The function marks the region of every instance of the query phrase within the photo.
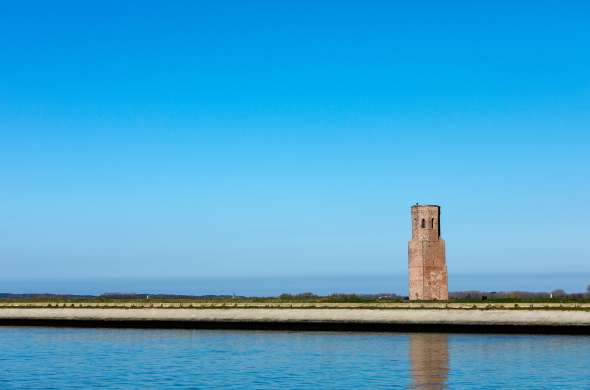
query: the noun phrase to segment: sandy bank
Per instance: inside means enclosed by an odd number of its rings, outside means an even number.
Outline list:
[[[277,329],[360,330],[460,330],[515,330],[534,333],[538,330],[544,332],[548,330],[554,333],[590,333],[590,311],[522,310],[477,310],[403,309],[392,310],[382,309],[264,309],[260,308],[192,309],[179,309],[143,308],[134,309],[112,308],[2,308],[0,312],[0,324],[13,325],[115,326],[221,328]]]

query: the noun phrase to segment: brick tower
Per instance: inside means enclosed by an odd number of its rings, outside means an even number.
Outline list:
[[[434,205],[416,205],[411,207],[412,221],[412,238],[409,242],[408,251],[409,286],[409,300],[448,300],[448,281],[445,257],[445,242],[440,237],[440,206]]]

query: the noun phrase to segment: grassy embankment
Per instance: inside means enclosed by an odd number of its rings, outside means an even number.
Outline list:
[[[299,308],[303,309],[326,308],[343,309],[348,308],[385,309],[480,309],[568,310],[590,310],[590,298],[578,299],[556,298],[551,299],[531,298],[511,298],[480,300],[461,299],[445,301],[409,301],[400,299],[369,297],[354,295],[310,296],[300,296],[284,295],[280,297],[187,297],[153,296],[98,297],[46,296],[0,298],[0,308],[12,307],[29,308],[168,308],[221,308]]]

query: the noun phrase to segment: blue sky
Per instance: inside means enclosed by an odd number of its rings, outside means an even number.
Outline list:
[[[590,3],[581,1],[397,2],[308,1],[280,2],[152,1],[26,2],[4,3],[0,19],[0,259],[3,280],[27,278],[160,277],[375,275],[406,273],[410,206],[416,202],[441,204],[449,274],[590,272],[590,192],[588,156],[590,137]]]

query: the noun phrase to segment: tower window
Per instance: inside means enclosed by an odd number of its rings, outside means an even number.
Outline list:
[[[425,228],[426,227],[426,223],[425,219],[422,219],[421,222],[421,228]]]
[[[432,218],[430,222],[430,228],[433,229],[434,227],[434,218]]]

